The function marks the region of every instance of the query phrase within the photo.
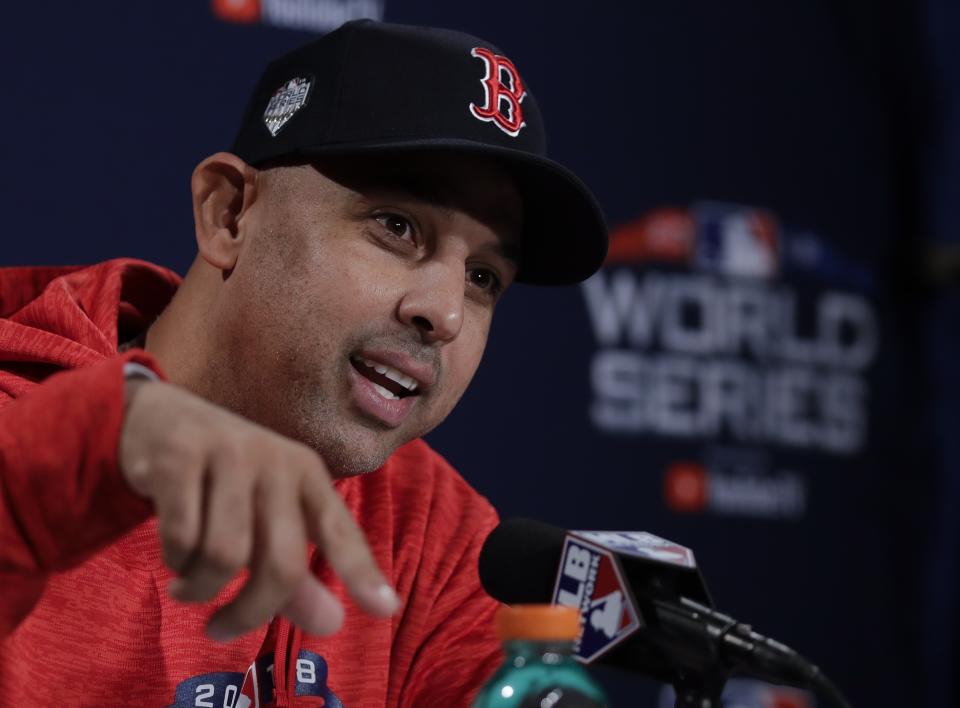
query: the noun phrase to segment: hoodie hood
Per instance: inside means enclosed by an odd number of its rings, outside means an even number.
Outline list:
[[[132,336],[149,326],[169,302],[182,279],[169,270],[136,259],[117,259],[90,266],[0,268],[0,359],[7,369],[16,369],[29,379],[34,370],[38,380],[58,369],[70,369],[89,364],[117,353],[118,333]],[[21,391],[8,389],[13,380],[1,377],[0,389],[16,397]]]

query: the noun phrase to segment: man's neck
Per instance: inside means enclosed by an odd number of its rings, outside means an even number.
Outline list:
[[[212,329],[208,320],[213,303],[215,288],[214,278],[220,275],[198,257],[194,262],[173,298],[155,322],[148,328],[142,345],[157,361],[169,381],[202,395],[202,384],[211,359],[210,352]]]

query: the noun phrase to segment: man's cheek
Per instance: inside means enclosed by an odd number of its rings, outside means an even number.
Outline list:
[[[446,382],[444,416],[448,415],[461,399],[469,385],[476,370],[475,365],[463,369],[457,372],[450,372],[452,374]]]

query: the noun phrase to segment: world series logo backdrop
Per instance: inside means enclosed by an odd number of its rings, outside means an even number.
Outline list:
[[[597,430],[607,435],[639,437],[651,442],[687,443],[684,454],[663,464],[667,501],[675,511],[702,511],[773,518],[801,518],[806,508],[805,471],[796,460],[824,457],[839,460],[863,453],[869,437],[870,372],[878,353],[880,334],[869,274],[830,250],[815,234],[784,230],[771,212],[733,204],[702,202],[685,209],[661,208],[614,230],[606,266],[581,286],[596,344],[590,365],[591,399],[588,417]],[[701,452],[690,460],[691,445]]]

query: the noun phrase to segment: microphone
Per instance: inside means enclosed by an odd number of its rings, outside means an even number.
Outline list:
[[[677,687],[677,705],[718,706],[721,691],[732,672],[775,683],[807,688],[820,688],[842,706],[849,704],[818,668],[787,646],[754,632],[751,627],[715,610],[691,550],[646,532],[568,531],[530,519],[513,519],[502,522],[487,538],[479,556],[479,576],[486,592],[504,604],[551,603],[577,607],[581,612],[582,632],[574,647],[574,656],[584,663],[600,663],[632,670]]]

